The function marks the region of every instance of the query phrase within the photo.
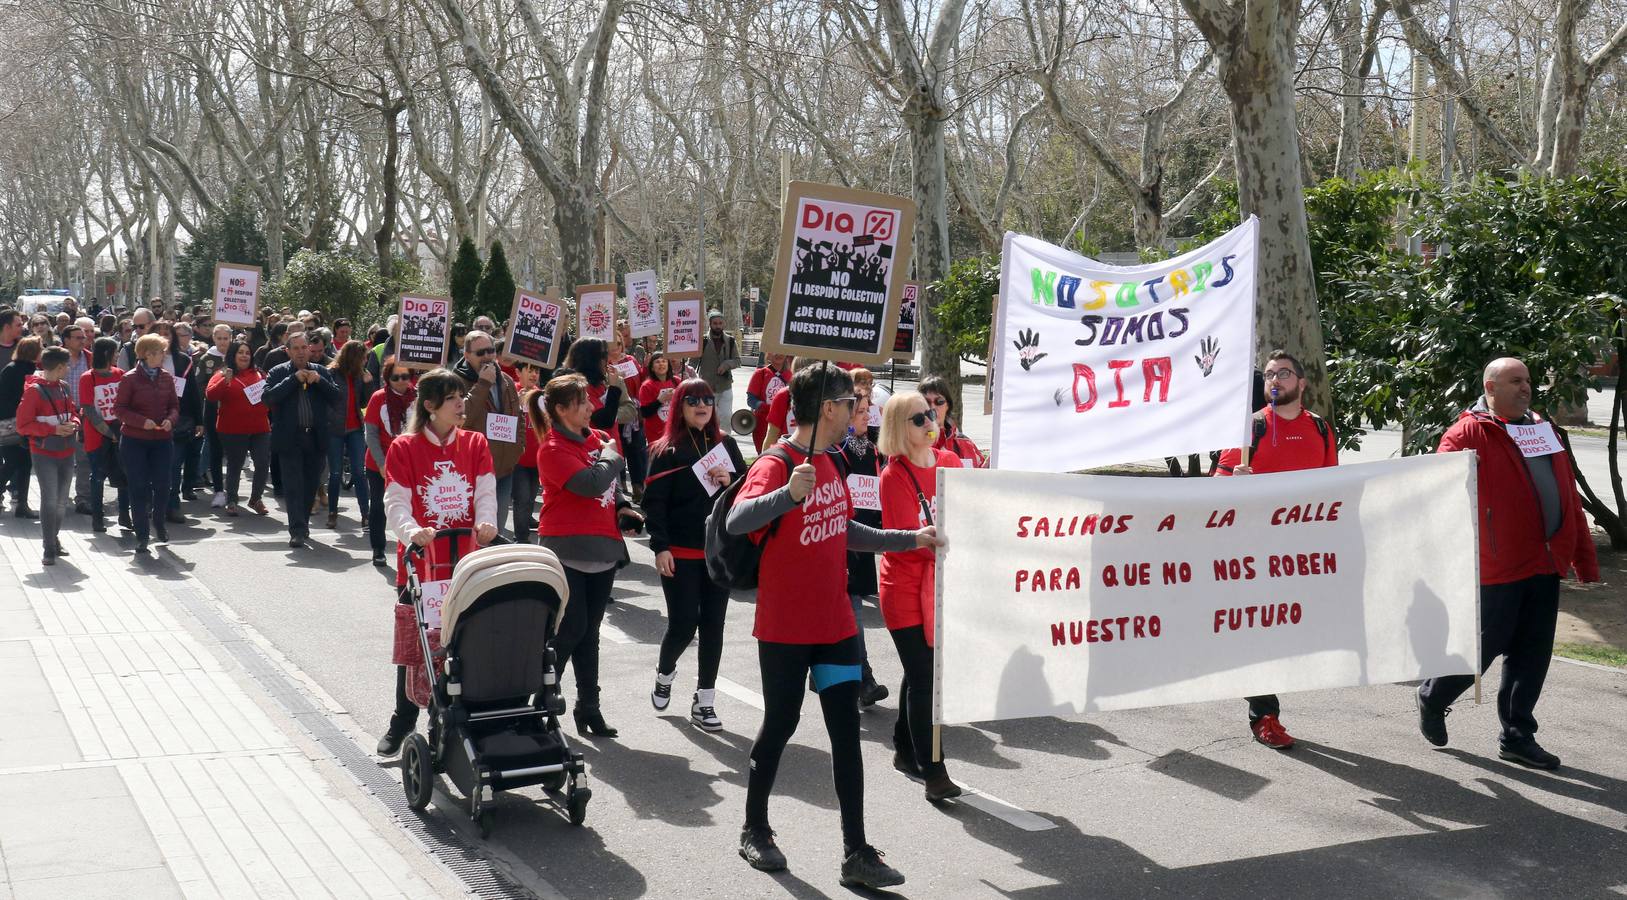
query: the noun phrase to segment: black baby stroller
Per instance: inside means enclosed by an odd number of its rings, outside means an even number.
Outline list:
[[[428,677],[428,736],[410,734],[403,748],[403,786],[411,808],[422,811],[431,798],[436,775],[444,772],[467,800],[470,816],[488,837],[494,820],[491,806],[496,791],[540,784],[566,812],[572,825],[582,825],[590,796],[582,753],[573,752],[557,720],[566,707],[558,686],[552,640],[570,597],[563,567],[551,550],[531,545],[491,546],[457,559],[459,538],[472,534],[469,528],[437,531],[436,542],[452,537],[452,576],[441,606],[439,635],[432,626],[415,565],[408,565],[408,588],[416,617],[418,639]],[[409,561],[424,551],[415,545],[408,550]]]

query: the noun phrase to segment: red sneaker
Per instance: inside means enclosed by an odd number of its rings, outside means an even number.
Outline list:
[[[1294,744],[1294,740],[1283,727],[1276,715],[1266,715],[1251,723],[1251,730],[1257,742],[1272,748],[1282,750],[1290,749]]]

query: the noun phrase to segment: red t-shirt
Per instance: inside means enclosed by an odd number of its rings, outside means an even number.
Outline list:
[[[954,453],[962,460],[965,467],[974,468],[986,468],[988,464],[986,457],[970,438],[959,432],[951,425],[946,423],[941,428],[934,445],[935,449],[948,450]]]
[[[396,436],[404,428],[405,420],[392,423],[388,421],[385,412],[387,405],[386,391],[391,389],[387,387],[376,391],[370,397],[363,416],[363,424],[373,424],[378,430],[380,441],[388,459],[388,452]],[[366,467],[368,471],[380,472],[369,451],[366,455]]]
[[[767,423],[775,426],[782,435],[789,434],[795,430],[797,422],[790,406],[790,390],[780,390],[770,402],[767,417]]]
[[[268,433],[270,429],[268,408],[265,402],[251,403],[246,392],[249,387],[264,380],[259,371],[251,367],[238,373],[228,382],[225,369],[218,371],[210,380],[205,389],[205,398],[218,404],[216,428],[219,433],[251,435]]]
[[[887,627],[890,631],[923,624],[928,645],[933,646],[935,623],[935,552],[928,547],[883,554],[879,566],[879,604]],[[917,530],[937,521],[937,507],[935,497],[937,476],[936,467],[962,468],[962,459],[950,450],[937,449],[935,468],[920,468],[903,456],[896,456],[889,459],[880,476],[882,527],[887,529]],[[923,513],[916,489],[917,483],[932,513],[930,523]]]
[[[643,427],[647,441],[652,442],[664,436],[672,410],[672,403],[670,399],[662,404],[655,414],[643,418]],[[638,403],[641,407],[656,402],[661,391],[667,389],[676,389],[680,382],[675,379],[661,381],[646,379],[641,384],[638,395]]]
[[[119,383],[123,379],[124,371],[113,366],[105,376],[92,369],[81,374],[79,386],[81,405],[94,405],[105,422],[111,424],[118,421],[112,410]],[[87,424],[83,429],[85,450],[89,453],[98,450],[103,442],[102,434]]]
[[[363,425],[362,421],[358,414],[359,403],[357,403],[355,383],[347,383],[346,394],[346,419],[345,428],[347,432],[361,429]]]
[[[1331,426],[1327,425],[1326,438],[1321,434],[1311,413],[1303,411],[1291,420],[1276,416],[1274,409],[1267,407],[1262,412],[1267,429],[1251,455],[1250,468],[1255,474],[1303,470],[1337,465],[1337,443]],[[1229,476],[1241,460],[1241,450],[1235,448],[1222,452],[1215,471],[1215,476]]]
[[[565,485],[572,477],[595,462],[598,450],[610,442],[610,436],[591,428],[584,442],[573,441],[551,428],[538,453],[538,471],[543,493],[543,500],[537,532],[542,536],[571,536],[588,535],[622,539],[617,523],[615,501],[616,486],[612,484],[601,496],[583,497],[567,489]]]
[[[857,634],[857,626],[847,591],[847,522],[853,516],[849,495],[830,454],[820,453],[814,461],[816,485],[803,502],[781,517],[771,538],[766,527],[751,536],[762,545],[754,635],[760,641],[797,644],[830,644]],[[771,459],[752,464],[736,500],[746,500],[773,492],[788,482],[790,473],[779,461]],[[807,457],[784,442],[780,445],[797,464]]]
[[[762,397],[765,405],[763,409],[755,411],[755,419],[753,437],[756,448],[760,451],[765,438],[768,421],[769,408],[776,397],[786,389],[790,379],[790,373],[765,365],[755,370],[748,385],[747,394]]]
[[[438,445],[424,433],[407,434],[390,443],[386,464],[389,483],[406,487],[412,496],[412,519],[421,526],[442,529],[474,527],[476,485],[481,476],[493,474],[491,454],[485,435],[457,428],[446,445]],[[440,580],[452,577],[450,551],[446,541],[436,541],[419,561],[418,573],[421,580]],[[406,586],[406,545],[398,543],[397,562],[397,586]],[[459,558],[476,549],[473,535],[459,538]],[[425,564],[431,558],[435,569],[429,570]]]
[[[604,408],[609,389],[608,383],[597,385],[588,384],[587,389],[587,394],[590,405],[596,414]],[[608,434],[608,438],[618,453],[623,452],[620,440],[619,428],[612,427]],[[626,390],[624,386],[623,390],[624,394]]]

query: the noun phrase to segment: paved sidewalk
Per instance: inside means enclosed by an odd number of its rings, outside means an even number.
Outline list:
[[[303,750],[292,721],[278,715],[253,682],[232,670],[159,597],[173,571],[92,548],[80,533],[62,532],[70,556],[51,569],[41,568],[39,541],[12,532],[0,537],[0,675],[11,701],[0,734],[0,900],[53,897],[424,897],[463,893],[457,884],[381,814],[356,799],[364,795],[317,752]]]

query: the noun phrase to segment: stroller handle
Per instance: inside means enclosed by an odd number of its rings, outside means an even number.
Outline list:
[[[438,541],[447,538],[454,538],[473,535],[474,531],[470,528],[452,528],[436,530],[434,540]],[[408,559],[425,554],[426,547],[415,544],[410,544],[407,550]]]

